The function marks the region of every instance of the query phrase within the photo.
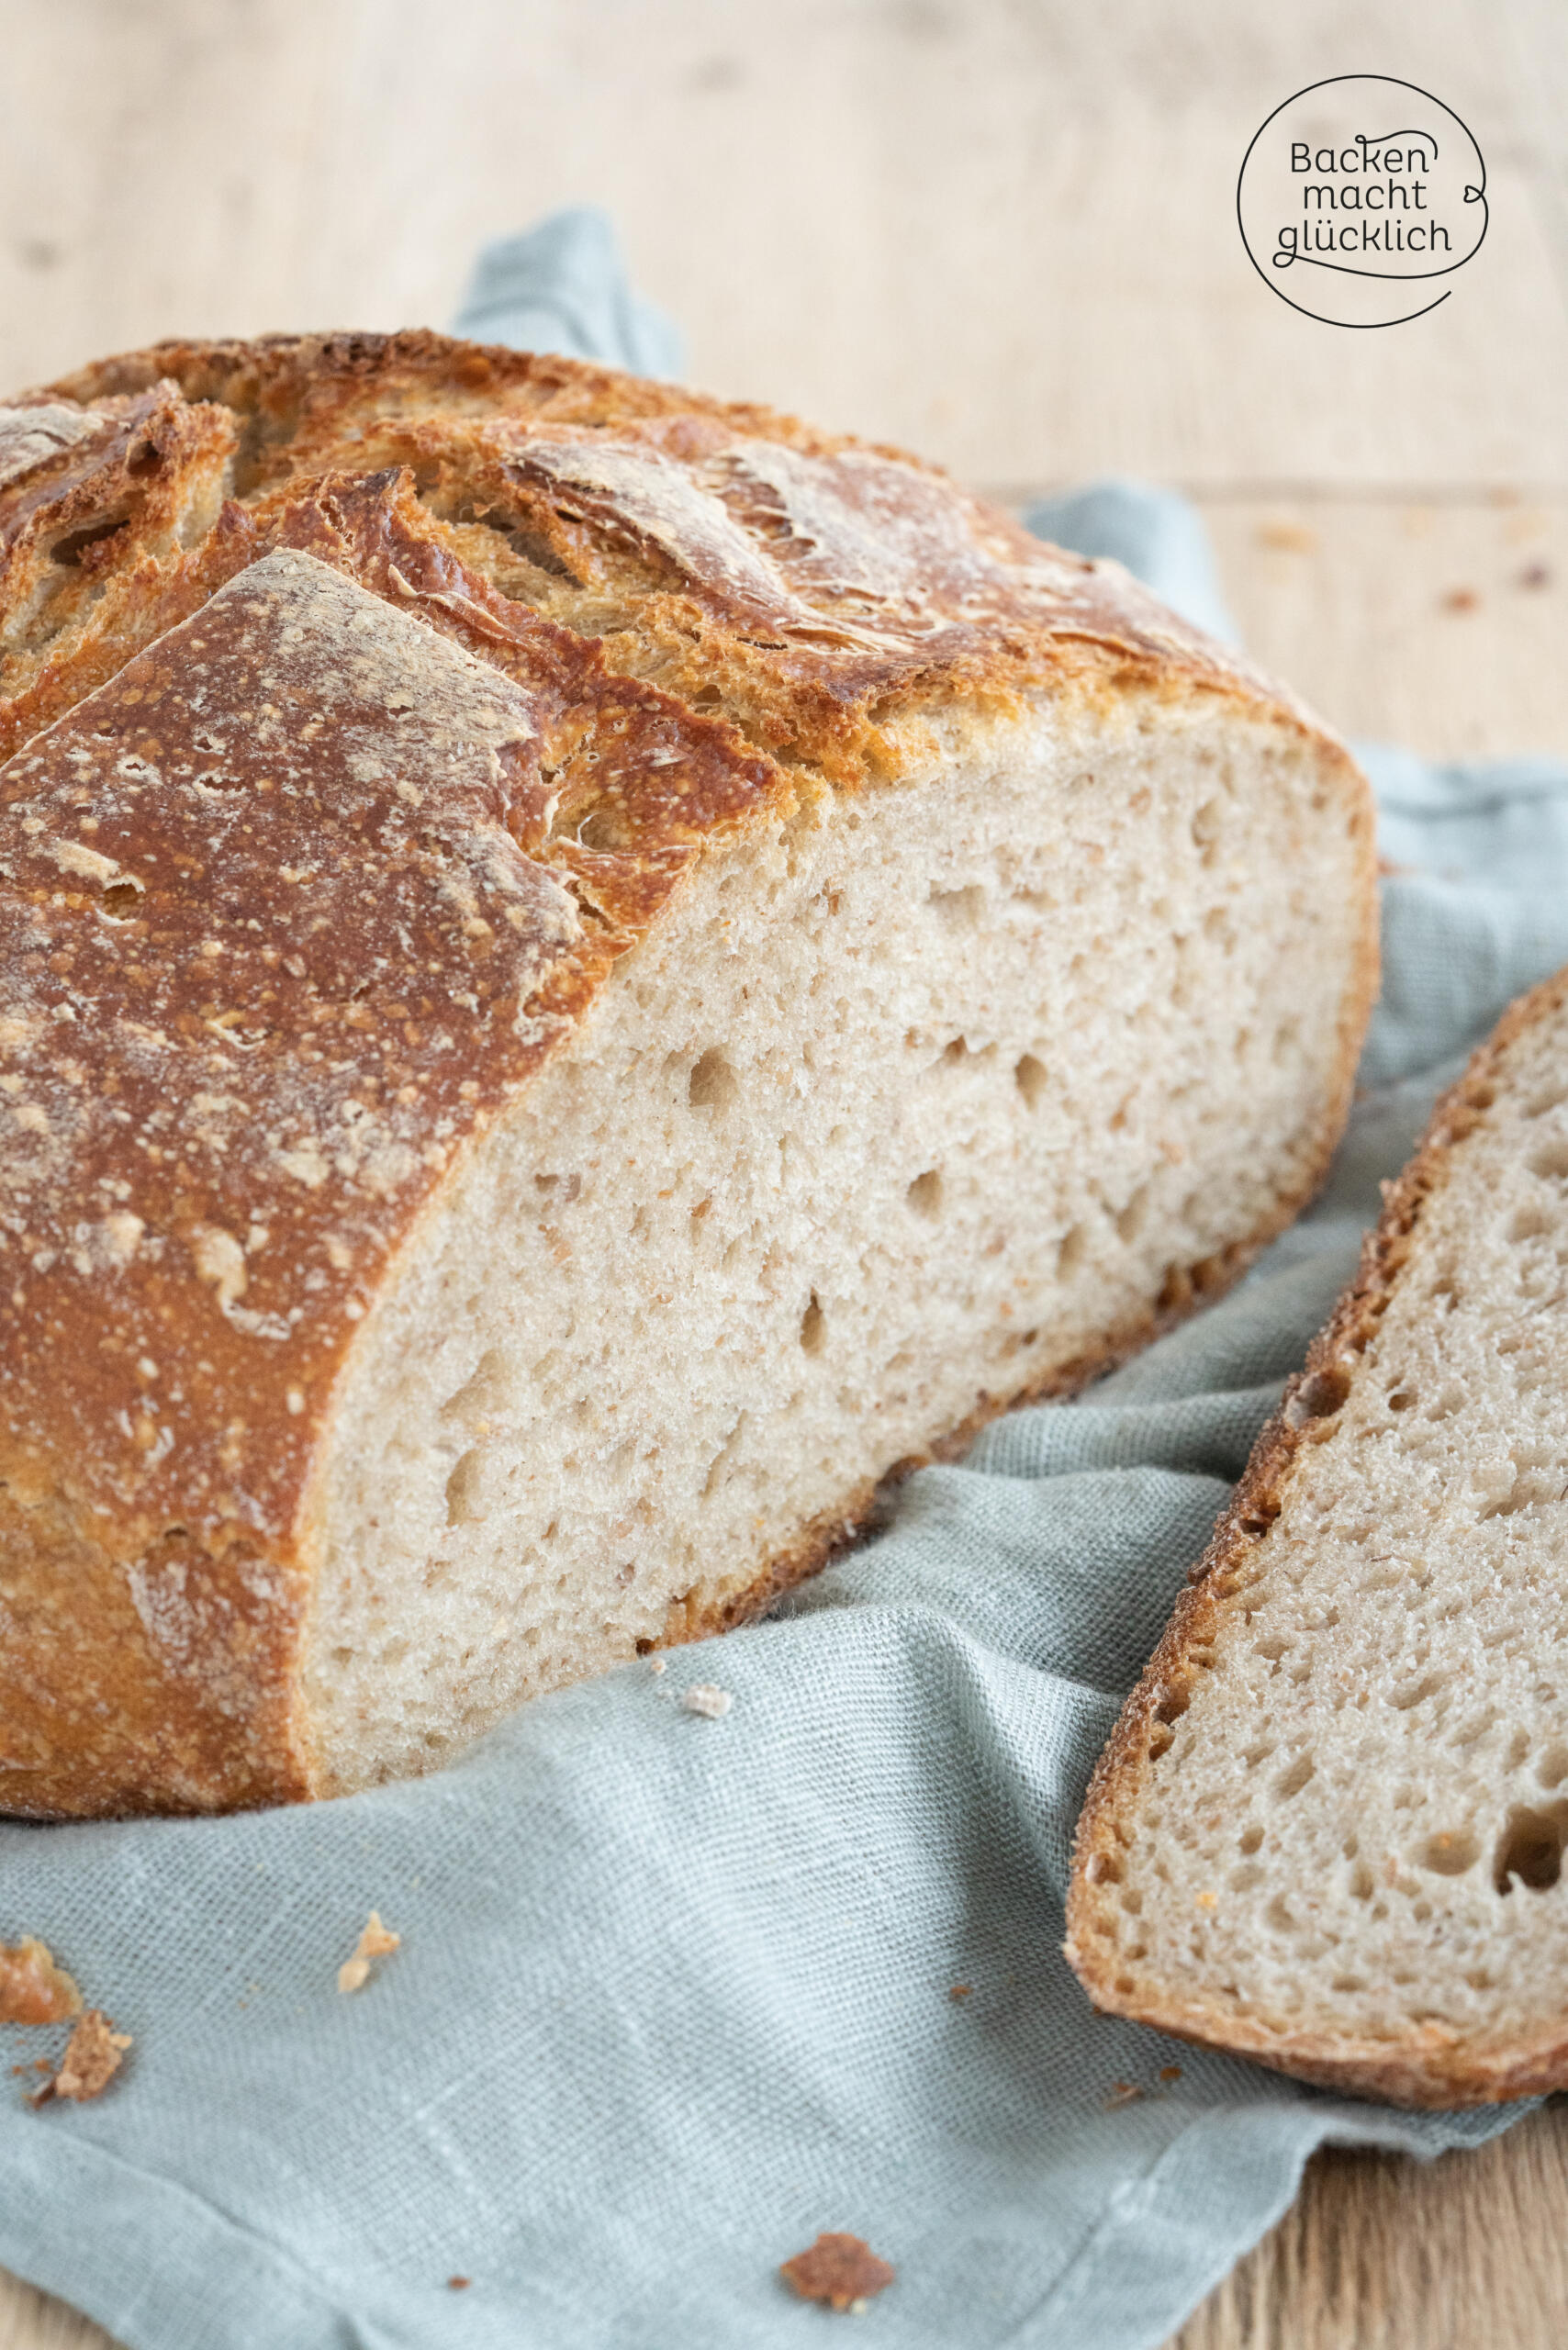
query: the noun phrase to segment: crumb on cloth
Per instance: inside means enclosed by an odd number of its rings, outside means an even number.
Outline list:
[[[801,2299],[822,2302],[839,2313],[856,2311],[894,2281],[897,2270],[873,2254],[864,2240],[846,2232],[822,2232],[811,2247],[781,2264],[779,2274]]]
[[[732,1694],[711,1684],[699,1683],[689,1685],[682,1694],[681,1704],[686,1710],[710,1719],[720,1719],[730,1711],[734,1702]]]
[[[78,1986],[71,1975],[58,1965],[43,1942],[29,1936],[15,1946],[0,1945],[0,2024],[35,2025],[65,2021],[81,2015],[84,2004]]]
[[[447,2288],[454,2290],[464,2290],[469,2288],[472,2281],[467,2276],[454,2274],[447,2278]]]
[[[1117,2080],[1112,2083],[1111,2092],[1105,2102],[1105,2110],[1115,2110],[1141,2098],[1145,2093],[1141,2086],[1124,2080]]]
[[[358,1991],[368,1979],[372,1970],[372,1961],[396,1951],[400,1945],[400,1936],[385,1927],[377,1911],[372,1910],[352,1954],[338,1970],[337,1983],[340,1993],[347,1994]]]
[[[118,2032],[102,2009],[89,2009],[76,2023],[57,2072],[30,2099],[35,2109],[57,2098],[84,2103],[99,2097],[120,2067],[125,2051],[132,2045],[132,2035]]]

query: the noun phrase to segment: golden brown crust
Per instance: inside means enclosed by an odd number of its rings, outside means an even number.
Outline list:
[[[465,558],[503,585],[521,537],[535,599],[578,631],[606,636],[608,658],[704,707],[716,698],[771,755],[812,762],[840,786],[899,773],[931,745],[919,717],[952,707],[1012,708],[1036,688],[1112,698],[1131,683],[1163,693],[1220,693],[1320,737],[1323,731],[1279,687],[1175,618],[1120,568],[1055,550],[906,453],[819,432],[789,417],[559,357],[413,333],[265,338],[257,343],[165,343],[85,369],[27,398],[126,399],[155,383],[177,383],[188,401],[222,403],[241,433],[235,487],[259,502],[325,472],[409,465],[437,511],[465,528]]]
[[[1096,1924],[1119,1872],[1125,1818],[1136,1810],[1149,1764],[1163,1751],[1194,1673],[1201,1671],[1224,1612],[1264,1574],[1269,1539],[1292,1479],[1307,1451],[1329,1433],[1411,1252],[1427,1203],[1448,1180],[1452,1147],[1473,1130],[1493,1104],[1502,1057],[1523,1031],[1568,1000],[1568,968],[1518,999],[1436,1106],[1418,1147],[1398,1179],[1385,1186],[1383,1215],[1364,1241],[1357,1271],[1258,1439],[1242,1479],[1179,1599],[1167,1629],[1125,1707],[1093,1774],[1076,1832],[1068,1904],[1066,1954],[1097,2007],[1193,2041],[1246,2054],[1318,2085],[1414,2106],[1460,2106],[1536,2095],[1568,2087],[1568,2021],[1526,2043],[1455,2042],[1441,2029],[1414,2025],[1402,2043],[1313,2032],[1284,2032],[1197,1998],[1184,2001],[1143,1986],[1123,1992]]]
[[[1375,975],[1371,820],[1354,767],[1288,697],[1168,614],[1121,572],[1047,548],[913,458],[600,367],[415,334],[166,344],[102,364],[0,411],[0,1339],[9,1368],[0,1448],[0,1559],[14,1631],[0,1648],[0,1805],[36,1815],[257,1804],[311,1793],[317,1776],[294,1685],[314,1561],[305,1499],[354,1326],[443,1170],[559,1041],[709,841],[817,798],[933,766],[954,728],[1053,697],[1114,709],[1212,698],[1317,744],[1326,802],[1358,834],[1362,946],[1344,1000],[1338,1073],[1298,1188],[1224,1264],[1175,1274],[1158,1309],[1096,1355],[980,1400],[971,1420],[1092,1375],[1234,1273],[1316,1183],[1338,1132]],[[864,1493],[805,1534],[747,1593],[709,1595],[686,1630],[734,1620],[809,1570],[870,1502]]]

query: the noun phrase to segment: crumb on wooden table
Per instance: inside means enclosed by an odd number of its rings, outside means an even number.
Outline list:
[[[58,1965],[47,1946],[35,1937],[28,1937],[15,1946],[0,1944],[0,2024],[37,2025],[66,2021],[83,2013],[83,1999],[73,1978]]]
[[[372,1910],[352,1954],[338,1970],[337,1983],[340,1993],[353,1993],[361,1989],[371,1975],[373,1960],[396,1951],[400,1945],[400,1936],[385,1927],[377,1911]]]
[[[124,2052],[132,2045],[132,2035],[118,2032],[102,2009],[89,2009],[76,2023],[57,2073],[31,2098],[35,2109],[56,2099],[84,2103],[99,2097],[121,2065]]]
[[[857,2312],[895,2280],[896,2269],[874,2255],[862,2238],[844,2232],[823,2232],[810,2248],[781,2264],[779,2274],[801,2299],[823,2302],[837,2313]]]
[[[689,1685],[682,1693],[681,1703],[685,1710],[710,1719],[720,1719],[730,1711],[734,1702],[732,1694],[711,1684],[699,1683]]]

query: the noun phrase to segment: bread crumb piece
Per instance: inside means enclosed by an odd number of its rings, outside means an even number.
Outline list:
[[[734,1702],[732,1695],[713,1684],[699,1683],[688,1686],[682,1694],[681,1703],[686,1710],[711,1719],[721,1718],[729,1712]]]
[[[1258,528],[1258,539],[1262,545],[1274,550],[1305,553],[1315,552],[1318,543],[1316,532],[1309,526],[1300,522],[1282,519],[1270,519],[1262,521]]]
[[[454,2290],[468,2289],[472,2281],[468,2277],[461,2275],[452,2275],[447,2280],[448,2288]]]
[[[869,2300],[895,2280],[896,2269],[875,2255],[862,2239],[848,2233],[823,2232],[809,2249],[782,2263],[779,2273],[801,2298],[825,2303],[837,2313],[862,2313]]]
[[[1139,2099],[1143,2097],[1144,2091],[1138,2085],[1122,2080],[1113,2082],[1111,2093],[1106,2101],[1105,2110],[1113,2111]]]
[[[369,1978],[372,1960],[396,1951],[400,1945],[400,1936],[384,1927],[378,1912],[372,1910],[351,1957],[339,1968],[337,1981],[340,1993],[348,1994],[359,1990]]]
[[[1173,2083],[1182,2077],[1182,2068],[1180,2065],[1170,2064],[1160,2068],[1158,2076],[1161,2083]]]
[[[666,1672],[668,1661],[662,1656],[655,1655],[648,1659],[648,1667],[651,1673],[656,1676],[662,1675]]]
[[[86,2103],[101,2095],[121,2065],[124,2052],[133,2044],[129,2034],[117,2032],[106,2014],[96,2008],[88,2009],[78,2021],[68,2043],[58,2073],[39,2090],[31,2100],[36,2109],[56,2098]]]
[[[966,1983],[951,1986],[948,1996],[952,2001],[961,2001],[969,1998],[972,1994],[972,1986]]]
[[[0,2024],[33,2025],[61,2022],[81,2015],[83,2009],[82,1997],[73,1976],[59,1967],[44,1942],[29,1936],[15,1946],[0,1945]]]
[[[1476,609],[1481,599],[1473,588],[1461,587],[1448,590],[1441,599],[1441,607],[1445,611],[1455,614],[1466,613]]]

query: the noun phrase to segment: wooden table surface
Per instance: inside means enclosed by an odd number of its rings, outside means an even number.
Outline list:
[[[904,0],[779,0],[748,10],[721,0],[0,0],[0,384],[15,386],[163,333],[446,322],[475,245],[566,200],[599,200],[614,212],[641,285],[686,325],[693,381],[914,446],[1005,497],[1113,470],[1176,482],[1196,495],[1215,535],[1226,591],[1250,646],[1345,730],[1450,755],[1568,748],[1568,8],[1552,0],[1314,0],[1267,11],[1251,1]],[[1182,2330],[1183,2350],[1560,2350],[1568,2308],[1568,2109],[1548,2107],[1484,2150],[1436,2162],[1328,2153],[1313,2163],[1297,2207]],[[1240,156],[1267,113],[1309,82],[1370,69],[1429,88],[1471,125],[1488,163],[1489,236],[1439,311],[1406,328],[1351,334],[1305,319],[1269,296],[1241,252],[1232,207]],[[89,2350],[107,2338],[65,2307],[0,2274],[0,2350]]]

